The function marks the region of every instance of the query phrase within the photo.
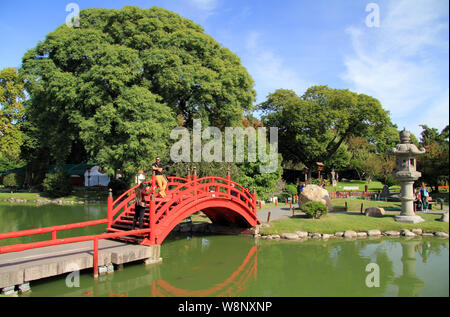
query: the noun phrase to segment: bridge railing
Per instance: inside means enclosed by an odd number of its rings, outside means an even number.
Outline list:
[[[110,228],[116,216],[123,213],[124,211],[128,211],[133,206],[135,197],[135,190],[139,187],[139,183],[131,188],[124,192],[124,193],[114,200],[113,201],[112,192],[110,189],[109,196],[107,202],[107,209],[108,229]],[[169,180],[167,188],[170,188],[170,186],[175,186],[181,183],[186,183],[187,179],[181,177],[171,176],[167,178]],[[148,192],[146,192],[147,200],[148,201],[148,197],[155,192],[156,181],[155,180],[155,174],[153,173],[151,180],[144,182],[152,189]]]
[[[98,277],[98,246],[99,240],[115,238],[128,235],[149,233],[150,229],[140,229],[128,231],[83,236],[59,239],[57,237],[57,232],[60,231],[86,227],[105,224],[107,223],[108,219],[101,219],[78,223],[41,228],[36,229],[32,229],[6,233],[0,233],[0,240],[34,235],[52,232],[52,239],[44,241],[19,244],[3,246],[0,246],[0,254],[15,252],[51,246],[75,243],[79,242],[92,241],[93,243],[93,261],[94,277]]]
[[[171,197],[171,203],[167,201],[159,201],[154,208],[157,211],[154,217],[156,222],[173,204],[182,202],[184,196],[192,196],[195,201],[196,198],[215,197],[215,195],[219,195],[224,198],[235,201],[243,205],[256,217],[257,212],[256,201],[256,193],[251,194],[246,188],[230,179],[229,174],[225,180],[225,178],[217,177],[205,177],[197,179],[197,175],[195,173],[192,180],[188,179],[187,183],[180,184],[170,192]]]

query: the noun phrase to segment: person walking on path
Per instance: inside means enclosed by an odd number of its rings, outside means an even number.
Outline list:
[[[152,168],[155,172],[156,180],[156,182],[160,190],[159,192],[161,196],[161,197],[165,198],[166,196],[165,190],[167,186],[167,181],[164,175],[163,174],[163,167],[160,163],[160,157],[156,157],[155,163],[152,164]]]
[[[135,206],[135,212],[132,226],[132,230],[135,230],[136,223],[139,221],[139,229],[142,229],[143,225],[144,216],[145,212],[146,204],[144,200],[144,193],[147,187],[145,183],[141,183],[137,189],[136,191]]]
[[[421,211],[423,212],[427,210],[428,208],[428,200],[429,194],[426,187],[424,182],[422,182],[422,185],[419,191],[421,202]]]

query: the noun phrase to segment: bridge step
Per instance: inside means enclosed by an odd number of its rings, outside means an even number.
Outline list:
[[[130,206],[132,207],[126,212],[122,212],[115,220],[111,226],[110,231],[131,231],[135,213],[134,206]],[[164,212],[155,222],[157,225],[175,206],[179,203],[170,201],[174,198],[168,194],[165,198],[159,197],[155,197],[155,201],[158,205],[161,202],[160,208],[164,206],[168,202],[172,202],[171,206],[169,207],[168,212]],[[129,236],[116,238],[117,240],[135,243],[139,243],[143,241],[146,235],[131,235]],[[143,227],[148,229],[149,225],[149,208],[147,207],[144,214],[143,221]],[[136,228],[140,227],[139,226],[139,222],[136,223]]]

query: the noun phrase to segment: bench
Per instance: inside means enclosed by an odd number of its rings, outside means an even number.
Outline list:
[[[432,210],[432,205],[438,205],[438,201],[437,200],[433,200],[431,196],[427,198],[428,208],[430,210]],[[414,201],[414,210],[418,210],[420,208],[421,204],[420,200],[418,201]],[[443,210],[443,204],[441,201],[441,210]]]
[[[438,203],[437,200],[433,200],[431,196],[429,197],[427,197],[427,201],[430,211],[432,208],[431,204],[432,205],[436,205],[436,207]]]

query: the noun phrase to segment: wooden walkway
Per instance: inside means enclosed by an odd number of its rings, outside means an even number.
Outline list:
[[[3,254],[0,254],[0,289],[10,288],[31,282],[32,281],[48,277],[66,274],[76,271],[93,268],[94,263],[93,254],[92,241],[81,242],[68,244],[51,246]],[[106,272],[112,270],[114,265],[119,265],[140,260],[146,260],[146,263],[154,263],[161,261],[160,254],[160,246],[147,246],[132,244],[128,244],[124,242],[104,239],[99,241],[98,260],[99,270]]]

